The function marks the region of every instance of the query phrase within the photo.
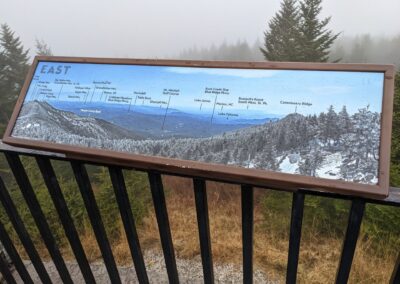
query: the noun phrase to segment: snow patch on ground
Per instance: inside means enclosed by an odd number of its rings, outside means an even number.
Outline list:
[[[256,164],[255,166],[255,163],[251,162],[250,161],[247,167],[250,168],[255,168]]]
[[[41,125],[38,123],[30,123],[26,124],[27,125],[21,127],[21,129],[28,129],[32,127],[38,127]]]
[[[340,166],[342,163],[342,158],[341,153],[335,153],[326,156],[321,166],[316,172],[318,177],[331,179],[335,177],[340,177]]]
[[[279,168],[281,172],[285,173],[289,173],[293,174],[297,171],[299,166],[298,163],[300,161],[294,162],[296,163],[291,163],[290,159],[287,155],[279,165]],[[282,157],[278,157],[278,160],[282,159],[280,158]]]

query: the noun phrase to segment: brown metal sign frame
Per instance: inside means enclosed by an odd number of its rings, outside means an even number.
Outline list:
[[[350,194],[369,197],[374,196],[380,198],[388,196],[389,184],[390,149],[393,106],[394,82],[394,67],[390,65],[315,63],[263,62],[234,62],[212,61],[162,60],[136,59],[114,59],[40,56],[35,58],[22,89],[14,110],[3,138],[4,143],[16,146],[63,153],[71,158],[89,160],[95,162],[105,162],[133,168],[158,171],[185,176],[192,175],[223,181],[230,181],[264,187],[284,188],[290,190],[296,190],[302,188],[338,193]],[[293,174],[257,169],[250,169],[233,166],[177,159],[126,153],[109,150],[60,144],[42,141],[18,138],[11,135],[38,63],[42,61],[69,63],[83,63],[106,64],[163,66],[180,67],[193,67],[247,69],[288,70],[342,71],[373,72],[384,72],[384,78],[379,156],[378,185],[372,185]]]

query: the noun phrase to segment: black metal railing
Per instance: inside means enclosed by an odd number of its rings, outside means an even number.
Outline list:
[[[110,279],[112,283],[122,283],[95,198],[85,165],[94,163],[69,159],[63,155],[11,147],[0,142],[0,151],[5,157],[26,202],[35,223],[62,281],[66,283],[73,283],[72,279],[41,208],[22,162],[19,156],[31,156],[35,158],[79,267],[86,283],[95,283],[95,279],[62,192],[50,160],[62,160],[70,163],[103,259]],[[336,283],[347,283],[351,268],[365,208],[367,203],[400,207],[400,189],[391,188],[389,197],[383,200],[363,198],[345,195],[299,189],[293,193],[286,279],[286,283],[296,283],[305,196],[314,195],[352,201],[338,269],[336,276]],[[108,168],[136,273],[140,283],[149,283],[145,265],[122,171],[123,168],[107,164],[99,164]],[[179,279],[161,175],[165,173],[148,170],[147,171],[169,282],[178,283]],[[214,277],[206,189],[206,179],[192,176],[198,225],[202,264],[205,283],[214,283]],[[3,182],[0,177],[0,201],[37,273],[42,283],[53,283],[16,208]],[[241,187],[242,211],[243,272],[243,283],[253,283],[253,186],[244,183]],[[34,283],[4,226],[0,222],[0,240],[20,277],[26,283]],[[5,258],[0,257],[0,271],[7,283],[16,283]],[[400,256],[393,270],[390,283],[400,283]]]

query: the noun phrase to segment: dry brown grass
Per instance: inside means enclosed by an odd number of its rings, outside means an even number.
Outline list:
[[[238,186],[209,182],[207,188],[212,248],[214,262],[241,264],[242,259],[241,210],[240,190]],[[174,246],[178,257],[183,258],[192,258],[200,254],[199,241],[194,201],[193,186],[191,180],[182,178],[164,177],[167,205]],[[333,283],[340,256],[342,238],[328,237],[322,237],[312,229],[303,232],[301,246],[298,276],[298,283]],[[288,245],[288,229],[286,234],[278,233],[273,230],[267,230],[265,225],[260,202],[263,195],[263,190],[255,190],[254,231],[254,267],[263,271],[273,279],[283,281],[285,277]],[[371,242],[365,240],[361,237],[358,243],[350,277],[350,283],[387,283],[393,267],[396,252],[387,252],[378,256],[371,247]],[[138,228],[138,232],[141,244],[143,250],[161,250],[158,228],[153,208]],[[120,238],[112,243],[112,249],[117,262],[122,265],[131,263],[130,251],[121,221],[119,218]],[[88,226],[86,231],[80,236],[84,248],[89,260],[94,261],[102,258],[92,229]],[[66,245],[62,250],[67,259],[74,258],[70,248]],[[39,245],[38,249],[41,255],[48,257],[47,252],[43,245]],[[279,223],[288,224],[283,220],[275,220]],[[23,250],[19,244],[18,248]]]
[[[208,192],[210,227],[214,261],[241,264],[242,241],[241,230],[241,211],[240,188],[236,186],[211,182],[207,184]],[[180,178],[165,177],[164,181],[167,192],[167,204],[174,245],[178,256],[184,258],[191,258],[200,254],[194,199],[191,180]],[[298,278],[299,283],[333,283],[341,252],[342,238],[327,237],[322,238],[314,231],[303,232],[301,247]],[[260,203],[263,193],[260,189],[255,191],[254,257],[255,268],[262,270],[274,279],[284,280],[286,269],[288,242],[288,238],[272,231],[268,232],[263,224],[262,208]],[[382,256],[377,256],[371,248],[371,243],[361,237],[356,252],[351,273],[350,283],[383,283],[388,282],[394,262],[396,252],[389,252]],[[146,219],[139,232],[142,245],[144,249],[160,248],[156,218],[152,212]]]

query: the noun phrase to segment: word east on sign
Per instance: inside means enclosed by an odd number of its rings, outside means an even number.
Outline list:
[[[40,70],[40,73],[43,74],[61,74],[66,75],[71,67],[72,66],[66,65],[50,66],[50,67],[47,65],[43,65]]]

